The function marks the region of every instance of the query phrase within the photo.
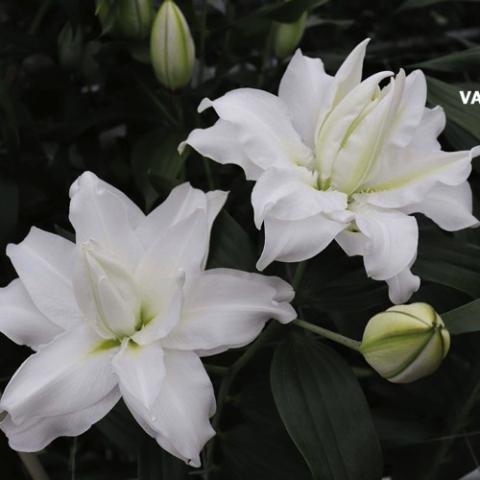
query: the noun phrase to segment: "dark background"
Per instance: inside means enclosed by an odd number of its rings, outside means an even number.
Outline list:
[[[372,38],[366,57],[365,75],[384,68],[412,70],[419,63],[429,77],[429,102],[445,106],[449,124],[441,139],[445,150],[466,149],[480,142],[480,105],[461,106],[458,89],[480,89],[480,4],[476,2],[412,0],[406,2],[389,0],[310,2],[293,1],[291,10],[278,9],[276,2],[228,1],[224,12],[214,6],[226,2],[179,1],[194,36],[204,80],[173,94],[160,86],[146,58],[148,42],[122,38],[102,31],[92,0],[64,0],[39,1],[13,0],[0,3],[0,286],[6,285],[15,275],[3,251],[7,243],[21,241],[32,225],[70,237],[73,233],[68,221],[68,187],[83,170],[90,170],[124,191],[147,212],[164,199],[173,186],[186,180],[205,190],[209,189],[204,163],[193,151],[180,158],[175,147],[194,126],[211,124],[214,114],[197,115],[196,108],[203,96],[214,98],[238,86],[256,86],[275,92],[288,60],[276,59],[267,45],[273,21],[295,21],[306,6],[313,6],[301,47],[305,54],[322,57],[328,72],[332,74],[349,51],[367,36]],[[383,453],[383,472],[396,480],[430,480],[457,479],[476,467],[480,451],[478,408],[480,369],[480,335],[475,333],[454,337],[451,353],[437,374],[404,387],[390,384],[374,374],[357,354],[335,347],[359,380],[367,399]],[[268,374],[274,347],[283,340],[280,333],[239,375],[227,402],[215,442],[213,479],[310,479],[311,474],[283,426],[272,398]],[[109,416],[78,439],[58,439],[39,456],[51,479],[102,480],[199,478],[161,450],[142,433],[121,404]],[[295,302],[307,319],[359,339],[367,318],[389,306],[385,284],[367,279],[360,259],[349,259],[334,246],[309,263]],[[413,270],[423,277],[422,288],[413,299],[431,302],[439,312],[445,312],[480,297],[480,230],[449,234],[440,231],[431,222],[419,217],[421,231],[418,260]],[[264,240],[253,224],[249,196],[252,187],[239,168],[207,162],[213,173],[213,187],[232,191],[229,200],[214,229],[210,265],[252,270]],[[0,342],[0,389],[4,386],[29,351],[1,337]],[[30,478],[2,435],[0,439],[0,479]],[[74,44],[59,40],[59,33],[68,22],[81,40]],[[293,266],[275,263],[268,271],[292,280]],[[240,354],[231,351],[207,362],[228,367]],[[471,180],[478,214],[479,165],[476,161]],[[360,445],[350,453],[352,462],[369,462]],[[318,342],[305,334],[306,341]]]

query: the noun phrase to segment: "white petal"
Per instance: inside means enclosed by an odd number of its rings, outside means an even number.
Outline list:
[[[185,275],[181,273],[177,279],[162,278],[153,285],[151,289],[143,289],[152,293],[145,294],[142,315],[145,323],[143,327],[132,336],[132,340],[141,345],[147,345],[152,342],[165,337],[180,321],[181,313],[183,302],[183,287],[185,280]]]
[[[0,424],[0,427],[8,438],[10,447],[14,450],[24,452],[34,452],[42,450],[51,442],[59,437],[67,436],[71,437],[80,435],[86,431],[95,423],[100,420],[113,408],[120,398],[120,393],[117,387],[106,395],[106,396],[87,408],[70,413],[55,416],[27,418],[23,423],[16,424],[8,414]]]
[[[414,292],[418,290],[420,286],[420,279],[418,276],[411,274],[410,268],[406,268],[392,278],[385,280],[389,288],[389,297],[393,304],[402,304],[408,301]]]
[[[294,169],[283,170],[274,168],[266,170],[257,181],[252,192],[252,204],[254,208],[256,226],[260,229],[266,215],[280,220],[300,220],[319,213],[345,210],[347,206],[347,196],[341,192],[329,191],[322,191],[317,189],[316,178],[310,171],[302,167],[298,167]]]
[[[332,174],[332,185],[337,189],[346,193],[350,194],[358,190],[369,177],[371,171],[375,169],[379,155],[387,141],[391,123],[399,107],[401,98],[404,88],[405,77],[404,72],[400,71],[395,80],[392,80],[389,86],[384,88],[377,98],[369,102],[355,120],[353,129],[350,124],[349,130],[341,141],[341,145],[333,165]],[[354,91],[349,95],[354,97]]]
[[[36,308],[26,290],[20,280],[16,279],[11,282],[8,286],[0,289],[0,331],[17,344],[22,345],[26,345],[36,350],[40,346],[48,343],[63,330],[49,320]]]
[[[220,212],[224,205],[226,201],[228,196],[228,192],[223,191],[219,190],[211,191],[206,193],[207,207],[207,216],[209,228],[210,230],[216,218]]]
[[[239,165],[243,169],[248,180],[255,180],[262,173],[263,169],[250,160],[244,151],[243,147],[238,138],[238,127],[233,123],[220,119],[213,126],[205,129],[196,129],[191,132],[186,140],[179,146],[181,152],[186,144],[188,144],[202,155],[211,159],[221,164],[234,164]]]
[[[215,433],[210,424],[209,417],[215,412],[215,399],[212,384],[199,358],[195,353],[186,351],[182,352],[165,350],[164,355],[164,361],[166,374],[159,394],[152,408],[146,409],[132,397],[127,394],[124,398],[128,407],[147,433],[155,437],[160,446],[176,457],[195,467],[200,467],[200,453],[206,443]]]
[[[71,201],[69,218],[76,231],[76,243],[79,244],[91,240],[98,242],[105,250],[114,252],[126,261],[129,265],[134,265],[137,260],[142,253],[143,249],[134,231],[144,217],[143,213],[121,192],[100,179],[90,172],[86,172],[80,176],[72,186],[70,190]]]
[[[75,412],[90,407],[103,398],[114,388],[116,381],[111,365],[111,358],[116,349],[112,348],[107,349],[101,348],[102,340],[88,326],[81,324],[62,334],[53,341],[28,358],[17,371],[8,384],[1,399],[0,408],[8,412],[16,424],[30,418],[61,415]]]
[[[305,144],[314,149],[315,130],[317,123],[321,123],[329,108],[332,100],[332,87],[333,78],[325,73],[322,61],[317,58],[310,58],[302,54],[300,50],[297,50],[291,60],[280,83],[279,92],[279,97],[287,106],[294,127],[300,134]]]
[[[140,286],[143,302],[143,315],[148,322],[144,328],[135,334],[135,341],[142,344],[165,336],[178,322],[183,300],[182,289],[186,276],[198,274],[203,269],[208,253],[209,231],[209,220],[207,214],[204,210],[196,210],[193,214],[164,231],[151,246],[139,263],[135,273],[136,282]]]
[[[440,150],[441,146],[437,139],[437,138],[445,128],[446,122],[446,116],[442,107],[438,106],[432,109],[425,107],[419,126],[417,127],[410,143],[410,147],[415,149],[427,151],[432,150]]]
[[[405,303],[420,287],[420,279],[415,275],[410,272],[410,268],[415,260],[415,255],[408,265],[398,273],[390,278],[382,279],[387,282],[388,288],[388,294],[392,303]],[[340,246],[345,252],[349,256],[359,255],[370,258],[375,244],[365,235],[359,231],[344,230],[335,239]],[[381,255],[384,249],[379,248],[376,255]],[[372,276],[368,270],[367,268],[367,273]]]
[[[345,229],[337,235],[335,239],[338,244],[345,252],[349,256],[354,256],[358,255],[362,256],[366,253],[368,246],[368,238],[359,231],[354,231]]]
[[[141,313],[141,298],[140,293],[134,281],[133,275],[114,255],[109,255],[104,251],[93,241],[87,241],[79,248],[74,277],[74,289],[78,304],[86,318],[102,337],[109,338],[121,337],[131,335],[135,330]]]
[[[204,99],[200,105],[199,110],[202,111],[209,107],[213,107],[221,119],[234,124],[237,129],[237,137],[246,154],[251,161],[263,169],[273,166],[288,166],[297,164],[304,165],[311,161],[311,150],[302,143],[299,135],[295,130],[289,118],[286,106],[279,98],[265,91],[248,88],[234,90],[215,100]]]
[[[36,307],[51,321],[62,328],[68,328],[82,318],[74,297],[72,284],[74,252],[74,244],[60,236],[48,233],[34,227],[23,241],[17,245],[8,245],[7,254],[12,262],[22,282]]]
[[[140,346],[128,341],[126,341],[121,350],[113,359],[113,364],[114,370],[119,379],[119,385],[122,393],[134,398],[138,402],[147,410],[151,409],[160,392],[165,375],[165,369],[163,359],[163,351],[159,343],[153,343],[144,346]]]
[[[323,214],[319,214],[305,219],[293,221],[285,221],[267,217],[264,222],[265,234],[265,245],[261,256],[257,263],[257,269],[261,271],[274,261],[291,262],[298,262],[311,258],[326,248],[335,237],[339,233],[348,226],[348,222],[344,223],[329,219],[327,215]]]
[[[387,280],[397,275],[410,265],[416,256],[418,243],[418,228],[415,218],[398,211],[391,211],[365,206],[356,209],[356,223],[360,232],[368,238],[368,242],[363,253],[365,267],[369,276],[377,280]]]
[[[336,158],[349,131],[353,122],[362,117],[362,112],[373,105],[372,98],[377,91],[379,82],[393,73],[386,71],[373,75],[354,88],[354,90],[338,104],[334,110],[329,114],[324,123],[317,126],[316,137],[315,141],[316,149],[315,160],[317,169],[320,174],[320,179],[322,183],[326,183],[331,177],[333,168],[336,163]]]
[[[400,147],[406,147],[410,142],[416,133],[424,115],[427,92],[426,80],[424,74],[419,70],[415,70],[406,77],[405,81],[405,85],[399,105],[392,122],[390,129],[388,141]]]
[[[376,176],[368,180],[364,187],[367,193],[356,194],[355,198],[360,201],[364,201],[374,205],[386,208],[399,208],[422,202],[429,191],[438,183],[451,186],[455,186],[464,183],[470,175],[473,151],[443,152],[439,150],[429,152],[404,148],[395,150],[391,149],[386,152],[379,161],[382,167],[381,171],[377,172]]]
[[[439,184],[435,185],[427,194],[421,203],[410,205],[405,209],[406,213],[418,212],[422,213],[431,219],[441,228],[448,231],[455,231],[478,225],[478,220],[472,214],[472,192],[468,181],[456,186],[450,186]]]
[[[144,286],[154,286],[163,278],[176,278],[182,272],[187,273],[191,271],[195,272],[203,268],[204,261],[208,253],[209,233],[209,222],[206,210],[198,209],[186,218],[163,231],[159,230],[155,241],[151,245],[138,264],[135,275],[138,284]]]
[[[150,247],[166,230],[189,217],[197,210],[204,210],[207,212],[209,232],[216,217],[223,206],[229,193],[218,190],[205,193],[198,189],[194,188],[188,183],[183,183],[173,189],[165,201],[155,209],[140,223],[136,232],[146,249]]]
[[[367,38],[355,47],[342,64],[335,75],[334,79],[336,86],[336,99],[335,103],[337,104],[360,83],[362,75],[364,58],[365,56],[366,48],[370,40]]]
[[[279,278],[227,269],[214,269],[205,272],[192,280],[186,288],[181,321],[161,343],[167,348],[186,350],[194,350],[203,355],[216,354],[231,348],[241,347],[251,342],[260,333],[268,319],[276,319],[284,324],[296,318],[296,312],[289,303],[293,298],[294,292],[290,285]]]

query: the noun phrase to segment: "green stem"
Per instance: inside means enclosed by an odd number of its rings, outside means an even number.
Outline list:
[[[173,116],[156,96],[151,90],[139,77],[135,76],[135,80],[138,84],[141,89],[145,94],[153,103],[163,114],[168,120],[172,126],[179,126],[179,121],[173,117]]]
[[[33,480],[50,480],[48,475],[44,469],[41,463],[36,454],[32,453],[20,452],[16,452],[28,473]],[[0,420],[3,420],[7,412],[3,412],[0,415]],[[0,397],[2,394],[2,390],[0,390]]]
[[[305,261],[298,263],[295,273],[293,277],[292,284],[292,285],[296,291],[299,287],[303,278],[304,273],[306,269],[307,263],[306,261]]]
[[[199,50],[199,66],[197,76],[197,85],[201,84],[203,80],[203,75],[205,63],[205,52],[206,30],[206,24],[208,4],[208,0],[203,0],[200,18],[200,27]]]
[[[228,394],[235,379],[239,372],[246,366],[259,350],[269,342],[276,334],[281,327],[277,321],[272,320],[257,338],[241,356],[236,361],[227,371],[220,386],[217,398],[217,410],[215,415],[212,420],[212,426],[216,432],[218,429],[222,413],[225,405],[228,399]],[[212,440],[207,447],[206,456],[205,480],[209,480],[209,473],[212,469],[213,458],[214,440]],[[292,283],[294,288],[298,287],[305,271],[307,262],[298,263]]]
[[[33,480],[49,480],[49,478],[41,463],[36,455],[32,453],[17,452],[18,455],[27,471],[32,479]]]
[[[32,21],[28,30],[29,35],[35,35],[42,21],[50,6],[51,0],[44,0],[40,5]]]
[[[262,57],[259,74],[257,82],[257,88],[260,88],[264,82],[265,72],[272,47],[273,39],[273,22],[267,36],[267,37],[262,55]]]
[[[220,414],[227,398],[227,394],[233,382],[237,375],[249,362],[260,349],[274,337],[281,325],[276,321],[271,321],[263,331],[244,353],[236,361],[230,368],[220,388],[217,403],[217,413],[212,422],[214,428],[217,426],[220,419]]]
[[[280,325],[277,321],[272,320],[259,336],[242,355],[236,361],[228,370],[221,384],[217,397],[217,408],[216,413],[212,420],[212,427],[218,432],[221,417],[224,407],[228,400],[228,394],[235,379],[238,374],[249,362],[256,353],[267,343],[274,337]],[[209,474],[212,470],[214,443],[214,438],[207,447],[206,456],[206,461],[205,480],[209,480]]]
[[[355,340],[344,336],[332,331],[322,327],[310,323],[301,319],[297,319],[292,322],[294,325],[322,336],[330,340],[356,351],[360,351],[361,342]]]
[[[70,462],[69,466],[70,470],[71,478],[70,480],[76,480],[76,457],[77,453],[78,441],[77,437],[74,437],[70,451]]]

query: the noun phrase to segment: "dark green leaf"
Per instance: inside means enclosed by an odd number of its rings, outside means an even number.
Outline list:
[[[0,208],[0,246],[2,246],[8,242],[16,229],[18,216],[18,189],[16,184],[9,179],[0,177],[0,201],[3,208]]]
[[[478,145],[478,140],[464,129],[453,122],[449,122],[446,126],[444,133],[445,136],[453,149],[457,150],[461,150],[470,149]]]
[[[144,434],[140,427],[131,415],[124,403],[121,401],[109,412],[110,413],[95,425],[110,441],[124,452],[128,454],[134,454],[138,443]]]
[[[164,193],[177,184],[185,160],[184,156],[178,153],[177,148],[180,142],[184,137],[183,133],[167,131],[163,129],[159,129],[142,136],[135,144],[132,153],[132,166],[136,182],[144,196],[147,210],[151,208],[153,204],[158,198],[158,193]]]
[[[328,2],[328,0],[291,0],[281,4],[273,5],[266,8],[262,15],[277,21],[286,23],[296,21],[304,12],[315,8]]]
[[[404,10],[420,8],[440,3],[443,3],[447,1],[463,1],[461,0],[406,0],[399,8],[398,10]],[[475,2],[479,0],[462,0],[464,1],[468,1]]]
[[[455,123],[480,140],[480,114],[479,109],[474,106],[463,104],[459,93],[461,89],[466,90],[466,88],[449,84],[432,77],[427,77],[428,87],[428,100],[430,104],[442,106],[445,110],[448,120]],[[471,85],[471,90],[480,90],[480,85]]]
[[[224,210],[220,214],[217,218],[213,228],[210,246],[210,254],[208,264],[210,268],[232,268],[250,271],[254,271],[256,260],[255,250],[250,238],[244,230],[230,214]]]
[[[219,443],[223,459],[218,476],[214,476],[213,480],[264,480],[272,478],[276,480],[312,480],[309,470],[285,429],[275,407],[268,379],[268,371],[257,373],[253,381],[250,375],[248,385],[235,395],[234,404],[238,409],[235,413],[243,419],[241,423],[221,433],[221,439]],[[260,369],[257,362],[256,370]]]
[[[138,452],[138,480],[180,480],[186,478],[187,467],[182,461],[174,457],[160,447],[157,442],[146,434],[143,435]]]
[[[426,280],[453,288],[463,292],[473,298],[480,297],[480,274],[471,270],[470,268],[456,265],[443,261],[431,261],[420,258],[414,265],[413,270],[417,274],[424,280]]]
[[[276,351],[271,370],[271,384],[276,405],[287,430],[309,466],[315,480],[374,480],[382,478],[382,455],[368,406],[357,380],[350,368],[339,355],[322,343],[317,343],[308,336],[294,333]]]
[[[411,65],[411,67],[420,68],[446,72],[453,72],[458,71],[462,72],[466,70],[474,69],[476,70],[480,68],[480,47],[474,47],[469,49],[430,59],[430,60],[425,61]]]
[[[423,279],[461,291],[473,298],[480,297],[480,247],[474,244],[453,237],[449,237],[439,233],[433,234],[425,232],[419,246],[419,257],[412,269]]]
[[[480,298],[462,306],[442,314],[442,318],[451,334],[460,334],[478,331],[480,330]]]

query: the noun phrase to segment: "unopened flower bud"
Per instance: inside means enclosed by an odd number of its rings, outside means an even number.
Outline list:
[[[190,81],[193,71],[195,56],[195,49],[190,30],[183,14],[176,4],[171,0],[165,0],[161,6],[154,21],[151,36],[151,58],[155,73],[160,83],[166,87],[175,90],[183,87]]]
[[[96,12],[102,25],[104,32],[109,32],[117,36],[124,38],[141,40],[148,36],[153,19],[154,14],[152,0],[97,0],[97,8]]]
[[[408,305],[397,305],[371,318],[368,323],[364,332],[360,350],[369,364],[383,377],[394,383],[408,383],[433,373],[439,366],[447,354],[450,346],[450,335],[441,318],[430,305],[423,303],[416,303]]]
[[[83,52],[83,35],[80,27],[73,29],[70,23],[66,23],[60,32],[57,40],[58,46],[59,63],[65,70],[72,71],[77,69],[81,64]]]
[[[273,39],[273,49],[276,57],[281,58],[286,57],[292,53],[298,45],[304,33],[307,16],[306,11],[299,19],[291,23],[276,23],[274,28]]]

